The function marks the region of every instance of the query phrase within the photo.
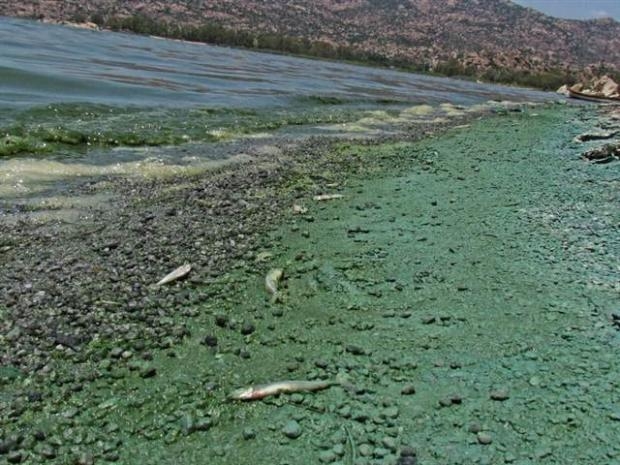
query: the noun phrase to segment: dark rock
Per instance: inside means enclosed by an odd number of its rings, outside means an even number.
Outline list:
[[[42,400],[43,396],[41,392],[35,391],[30,391],[32,392],[28,392],[27,397],[30,402],[38,402]]]
[[[17,449],[22,441],[24,437],[14,435],[7,438],[0,442],[0,454],[6,454]]]
[[[314,362],[315,366],[322,369],[326,369],[329,365],[329,362],[323,359],[319,359]]]
[[[365,350],[361,347],[356,345],[347,345],[345,349],[346,351],[347,352],[353,355],[364,355],[366,354]]]
[[[230,321],[228,315],[219,314],[215,316],[215,324],[218,326],[223,328],[228,326],[229,322]]]
[[[140,377],[143,378],[149,378],[154,377],[157,373],[157,371],[155,367],[149,366],[144,366],[140,372]]]
[[[14,464],[21,463],[23,458],[23,455],[21,451],[12,451],[8,453],[6,458],[8,463],[12,463]]]
[[[396,465],[417,465],[417,458],[416,451],[412,447],[408,446],[403,446],[399,455]]]
[[[244,321],[241,328],[241,334],[243,335],[247,335],[251,334],[256,330],[255,326],[252,322],[248,321]]]
[[[120,458],[120,456],[118,452],[114,451],[112,451],[105,453],[103,456],[104,460],[111,462],[115,462],[119,460]]]
[[[207,335],[202,339],[201,344],[205,345],[209,347],[216,347],[218,344],[218,338],[214,335]]]

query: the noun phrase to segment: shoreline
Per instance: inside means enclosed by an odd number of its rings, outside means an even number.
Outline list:
[[[12,285],[3,289],[2,301],[19,316],[7,328],[6,321],[1,322],[2,333],[10,335],[7,340],[13,344],[23,337],[22,330],[16,338],[10,332],[22,324],[31,326],[29,309],[56,305],[64,301],[75,307],[66,315],[53,317],[39,328],[24,331],[36,340],[45,341],[49,351],[59,350],[58,341],[75,341],[64,346],[70,356],[80,356],[75,349],[90,341],[88,335],[72,334],[69,322],[77,313],[96,303],[96,297],[84,297],[79,290],[85,287],[113,293],[100,300],[115,301],[115,281],[137,280],[138,294],[134,295],[125,288],[124,300],[146,300],[145,308],[158,303],[148,301],[150,297],[160,299],[148,286],[184,262],[197,261],[188,280],[190,289],[201,283],[200,275],[218,273],[240,257],[255,249],[250,244],[260,233],[261,225],[267,225],[285,217],[287,205],[292,206],[296,196],[294,190],[282,191],[282,184],[320,172],[323,162],[330,166],[329,148],[347,141],[318,136],[291,144],[285,137],[272,153],[196,172],[191,175],[174,175],[151,179],[107,176],[75,185],[67,194],[74,197],[102,196],[110,205],[86,205],[80,218],[63,221],[62,217],[55,219],[51,208],[49,219],[39,222],[34,214],[29,221],[28,210],[9,222],[3,220],[8,228],[3,237],[3,257],[8,265],[2,280]],[[481,112],[457,116],[447,122],[416,124],[409,136],[376,136],[370,139],[351,139],[350,143],[379,144],[394,141],[417,140],[461,125],[489,113],[489,107]],[[79,281],[68,288],[54,284],[53,274],[59,272]],[[185,224],[195,223],[197,228],[210,227],[207,220],[198,218],[204,210],[215,223],[203,233],[187,230]],[[16,349],[5,345],[0,358],[3,363],[14,363],[9,354]],[[30,270],[28,278],[20,283],[22,276],[11,277],[15,269]],[[25,368],[45,366],[45,357],[41,363],[17,363]],[[236,244],[230,247],[217,238],[225,235]],[[257,192],[270,192],[274,196],[247,201],[262,194]],[[140,268],[141,275],[127,274],[127,268]],[[174,294],[181,291],[176,285],[162,291]],[[195,243],[203,234],[205,243],[197,247]],[[122,255],[125,248],[131,249],[127,252],[136,263]],[[334,172],[330,176],[338,179],[347,174]],[[38,351],[27,345],[26,356]],[[105,286],[93,286],[93,281],[108,282]],[[347,170],[342,161],[334,161],[335,165]],[[190,233],[193,239],[179,238],[184,233]],[[82,276],[83,269],[97,277]],[[19,298],[25,292],[36,297]],[[238,228],[246,220],[251,226]],[[102,312],[114,310],[103,305]],[[84,322],[87,331],[93,322]],[[234,238],[249,233],[253,237]],[[184,225],[175,224],[176,216]],[[204,256],[217,257],[214,262]],[[520,103],[507,108],[519,108]]]
[[[600,443],[613,454],[617,427],[609,389],[617,362],[617,331],[607,320],[614,291],[613,257],[619,246],[613,233],[613,170],[579,161],[573,135],[596,123],[595,109],[546,105],[493,115],[468,115],[445,124],[421,127],[408,138],[353,141],[314,139],[253,164],[225,167],[204,177],[115,183],[121,202],[77,226],[55,222],[30,230],[25,222],[3,237],[3,279],[2,301],[18,324],[2,327],[2,420],[7,432],[0,442],[19,463],[36,457],[134,463],[198,463],[206,458],[218,464],[241,464],[261,451],[260,463],[294,463],[302,452],[310,463],[344,462],[393,464],[407,446],[414,446],[423,463],[446,463],[466,456],[497,463],[531,459],[541,463],[565,463],[566,455],[595,461],[597,439],[560,425],[575,422],[589,432],[595,421]],[[231,388],[283,378],[327,379],[347,375],[356,390],[334,388],[319,394],[285,396],[246,407],[223,401]],[[273,267],[284,268],[283,302],[270,303],[262,280]],[[194,266],[186,281],[155,289],[149,286],[186,261]],[[312,196],[337,193],[344,198],[318,203]],[[571,389],[584,381],[590,386],[576,397]],[[31,440],[36,428],[44,430],[43,439]],[[11,442],[20,430],[30,439]],[[309,210],[295,214],[295,203]],[[574,420],[563,418],[565,408]]]

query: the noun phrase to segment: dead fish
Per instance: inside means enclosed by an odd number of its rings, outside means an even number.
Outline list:
[[[284,393],[291,393],[309,391],[316,391],[323,390],[340,383],[336,381],[323,380],[313,381],[305,381],[287,380],[266,384],[256,385],[246,388],[237,389],[230,394],[229,398],[233,400],[238,400],[249,401],[262,399],[268,396]]]
[[[268,292],[272,295],[272,300],[275,301],[278,299],[278,285],[281,280],[283,276],[283,270],[279,268],[274,268],[276,269],[271,269],[268,273],[265,278],[265,287]]]
[[[294,204],[293,207],[293,213],[298,214],[304,214],[308,211],[306,207],[296,204]]]
[[[160,286],[172,282],[181,278],[185,276],[190,272],[192,268],[190,264],[184,264],[173,271],[161,279],[155,286]]]
[[[340,199],[344,197],[342,194],[322,194],[320,195],[316,195],[313,197],[315,201],[325,201],[329,200]]]

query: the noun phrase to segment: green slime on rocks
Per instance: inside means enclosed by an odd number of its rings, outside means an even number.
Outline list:
[[[580,147],[571,141],[578,132],[596,123],[596,115],[589,109],[553,106],[490,117],[418,142],[342,143],[296,165],[296,171],[262,193],[308,208],[304,214],[282,209],[279,222],[262,228],[254,252],[233,259],[225,272],[186,285],[189,291],[210,296],[195,303],[192,317],[182,307],[169,323],[186,325],[188,332],[183,343],[152,351],[152,361],[117,354],[78,368],[64,365],[66,370],[97,370],[105,374],[77,391],[44,386],[45,400],[13,419],[3,416],[6,435],[46,428],[48,438],[28,449],[35,462],[44,445],[54,448],[58,463],[83,453],[122,463],[310,464],[333,463],[395,464],[403,446],[413,446],[422,464],[509,463],[525,464],[606,463],[620,455],[617,386],[619,337],[607,318],[617,301],[617,257],[620,250],[617,165],[590,165],[579,159]],[[285,379],[330,379],[345,375],[356,390],[334,388],[316,393],[285,395],[250,404],[230,403],[225,397],[233,388]],[[271,303],[264,287],[264,274],[276,267],[284,269],[283,302]],[[313,201],[313,195],[338,192],[344,197],[324,202]]]

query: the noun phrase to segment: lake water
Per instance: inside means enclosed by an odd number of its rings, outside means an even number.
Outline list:
[[[273,137],[275,133],[302,136],[335,132],[334,128],[345,128],[341,133],[371,134],[377,121],[385,127],[391,120],[402,121],[405,114],[428,118],[437,116],[441,103],[467,107],[491,100],[544,101],[554,97],[549,93],[406,73],[393,70],[366,67],[120,33],[92,31],[16,19],[0,18],[0,188],[0,195],[28,193],[37,181],[108,173],[125,174],[140,170],[149,163],[171,166],[193,164],[199,160],[227,157],[236,154],[230,145],[241,139]]]
[[[494,98],[511,99],[530,99],[545,98],[541,93],[524,90],[352,65],[263,53],[127,34],[91,31],[27,21],[0,18],[0,103],[4,106],[25,106],[64,102],[87,102],[109,105],[164,106],[177,107],[195,106],[258,107],[295,104],[300,96],[330,96],[359,101],[385,99],[414,103],[441,103],[470,104]]]

